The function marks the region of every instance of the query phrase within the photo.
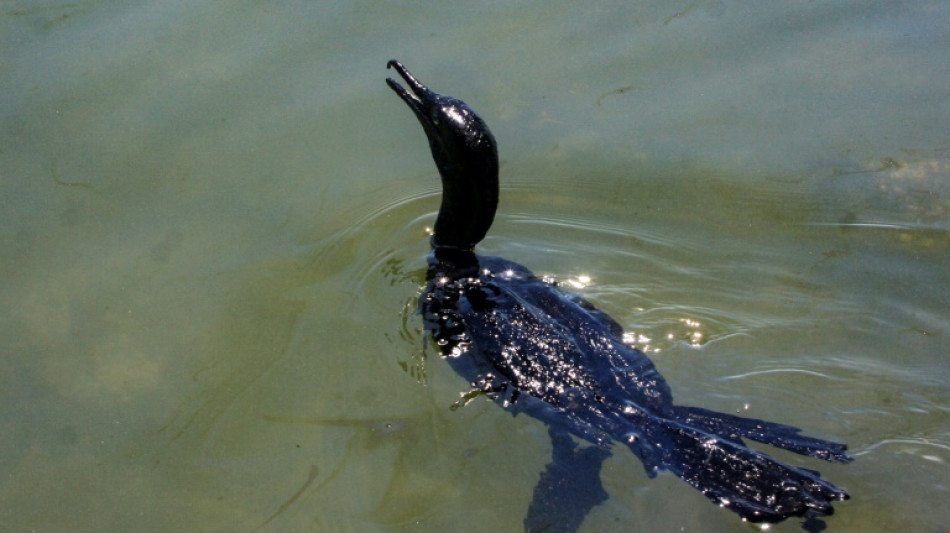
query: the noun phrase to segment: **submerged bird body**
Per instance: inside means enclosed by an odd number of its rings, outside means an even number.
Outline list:
[[[806,455],[839,462],[849,461],[844,445],[799,435],[798,428],[674,404],[670,388],[645,354],[623,341],[623,327],[585,300],[533,275],[527,268],[502,258],[479,256],[472,251],[490,227],[497,203],[497,154],[494,139],[484,122],[461,101],[435,93],[417,81],[398,61],[389,62],[409,84],[411,93],[390,78],[388,84],[413,110],[426,132],[443,184],[443,198],[432,241],[426,285],[419,302],[425,328],[451,366],[474,387],[470,395],[484,393],[509,410],[528,414],[547,424],[554,443],[553,462],[542,475],[524,525],[530,531],[574,531],[590,508],[607,498],[598,480],[600,465],[610,454],[606,447],[613,442],[624,443],[639,457],[650,477],[665,469],[680,477],[710,499],[751,521],[778,521],[790,516],[832,514],[831,501],[847,499],[847,493],[821,478],[817,472],[781,463],[742,444],[743,437]],[[596,445],[579,452],[569,434]]]

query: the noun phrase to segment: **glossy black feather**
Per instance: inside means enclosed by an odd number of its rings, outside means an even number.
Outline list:
[[[668,385],[645,354],[623,342],[615,323],[587,302],[533,276],[525,267],[506,260],[467,252],[436,250],[430,258],[427,284],[419,302],[425,326],[452,367],[472,385],[514,412],[524,412],[602,447],[616,440],[625,444],[640,458],[650,477],[665,469],[677,475],[710,499],[752,521],[774,521],[808,512],[833,513],[830,502],[848,498],[847,492],[820,478],[817,472],[785,464],[743,445],[743,437],[825,460],[848,462],[844,445],[799,435],[798,428],[696,408],[674,405]]]

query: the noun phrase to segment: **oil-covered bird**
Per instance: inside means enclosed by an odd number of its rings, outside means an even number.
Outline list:
[[[409,88],[388,77],[389,87],[406,103],[423,127],[442,182],[443,194],[431,241],[426,284],[418,304],[426,332],[452,367],[472,385],[511,412],[528,414],[546,423],[553,442],[553,460],[541,475],[524,522],[527,531],[576,531],[590,509],[607,498],[599,479],[600,465],[609,456],[608,445],[616,441],[627,446],[642,462],[650,478],[663,470],[675,474],[715,503],[753,522],[776,522],[792,516],[816,517],[833,513],[832,502],[848,499],[847,492],[820,477],[819,472],[782,463],[743,444],[745,438],[808,456],[838,462],[850,461],[845,445],[800,435],[800,430],[791,426],[674,404],[670,388],[645,354],[623,341],[623,327],[587,301],[533,275],[526,267],[505,259],[476,255],[473,250],[490,228],[498,205],[499,169],[496,142],[486,123],[462,101],[433,91],[417,80],[400,62],[391,59],[386,66],[397,71]],[[571,435],[594,445],[581,447]]]

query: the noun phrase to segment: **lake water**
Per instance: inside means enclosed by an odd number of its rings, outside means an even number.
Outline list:
[[[464,99],[487,120],[499,141],[503,185],[499,216],[480,252],[509,258],[576,289],[634,333],[670,383],[678,402],[793,424],[813,435],[847,442],[857,460],[844,466],[774,454],[821,473],[853,494],[826,522],[830,532],[948,531],[950,480],[950,12],[946,2],[603,2],[594,6],[565,2],[474,2],[424,7],[408,2],[13,2],[0,5],[0,357],[0,529],[7,531],[518,531],[551,447],[544,426],[529,417],[512,417],[483,399],[451,410],[466,384],[424,346],[415,308],[441,188],[418,122],[384,83],[387,59],[398,58],[434,89]],[[611,499],[590,513],[581,531],[745,531],[750,528],[671,475],[648,479],[634,455],[618,447],[601,475]],[[799,519],[771,527],[773,531],[801,531]]]

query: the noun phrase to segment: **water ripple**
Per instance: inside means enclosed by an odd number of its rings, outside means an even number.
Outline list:
[[[933,455],[919,453],[918,447],[933,448],[942,452],[950,452],[950,443],[942,442],[943,441],[923,437],[919,438],[904,438],[884,439],[869,445],[859,451],[852,453],[856,457],[868,454],[880,447],[884,447],[899,446],[901,452],[908,453],[919,456],[924,459],[942,464],[947,464],[947,460],[941,457]]]
[[[719,381],[726,381],[743,379],[755,376],[772,374],[789,373],[794,373],[810,375],[832,381],[848,381],[845,379],[831,376],[827,374],[820,372],[798,368],[776,368],[767,370],[755,371],[723,377]]]

